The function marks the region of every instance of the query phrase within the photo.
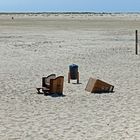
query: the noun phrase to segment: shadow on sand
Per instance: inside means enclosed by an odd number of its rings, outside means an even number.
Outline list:
[[[116,91],[111,91],[113,92],[96,92],[93,94],[112,94]]]
[[[46,93],[48,94],[44,94],[45,96],[58,97],[65,97],[67,95],[55,93],[50,93],[52,94]]]
[[[83,83],[71,83],[77,85],[81,84]]]

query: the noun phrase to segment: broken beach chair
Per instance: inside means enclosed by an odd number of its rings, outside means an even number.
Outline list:
[[[113,92],[114,86],[107,83],[101,80],[93,78],[90,77],[86,87],[85,90],[92,93],[102,93],[109,92]]]
[[[56,78],[56,75],[54,74],[50,74],[50,75],[46,77],[42,77],[42,87],[40,88],[36,88],[39,94],[41,94],[42,92],[42,94],[46,92],[49,92],[50,88],[50,80]],[[41,92],[41,90],[42,90],[42,91]]]
[[[43,93],[46,95],[56,94],[61,95],[63,95],[63,89],[64,77],[62,76],[58,76],[57,78],[55,74],[52,74],[47,77],[42,77],[42,87],[41,88],[37,88],[38,93]],[[42,89],[42,92],[41,91]]]

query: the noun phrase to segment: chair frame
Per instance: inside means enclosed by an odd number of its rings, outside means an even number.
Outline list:
[[[79,83],[79,73],[78,71],[76,76],[77,82],[78,85]],[[68,83],[70,83],[71,75],[69,71],[68,74]]]

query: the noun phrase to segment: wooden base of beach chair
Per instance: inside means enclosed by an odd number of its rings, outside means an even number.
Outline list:
[[[77,84],[79,84],[79,71],[77,74],[76,79],[72,79],[69,71],[68,76],[68,83],[70,83],[70,80],[77,80]]]

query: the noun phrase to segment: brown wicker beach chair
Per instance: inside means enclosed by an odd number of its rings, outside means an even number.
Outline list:
[[[55,93],[59,95],[63,95],[63,86],[64,80],[64,76],[59,76],[54,79],[51,79],[50,82],[50,87],[49,94],[51,94]]]
[[[44,93],[49,92],[50,88],[50,81],[51,79],[55,79],[56,77],[56,75],[54,74],[50,74],[50,75],[46,77],[42,77],[42,87],[40,88],[36,88],[38,92],[39,93]],[[41,91],[42,89],[42,92]]]
[[[63,95],[63,90],[64,76],[58,76],[57,78],[55,74],[52,74],[46,77],[42,77],[42,87],[40,88],[36,88],[39,94],[44,93],[46,95],[50,95],[55,93],[59,95]],[[42,93],[41,91],[42,89]]]

